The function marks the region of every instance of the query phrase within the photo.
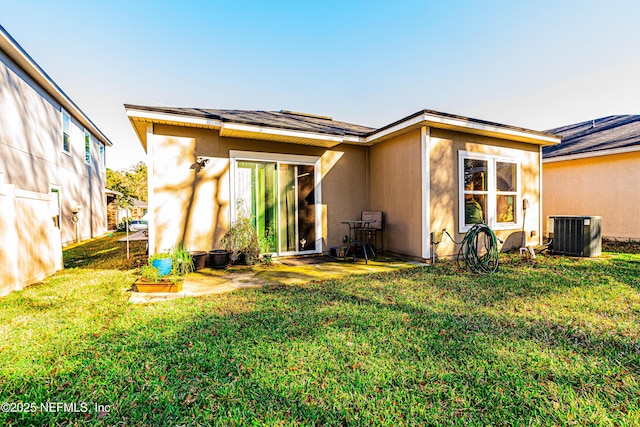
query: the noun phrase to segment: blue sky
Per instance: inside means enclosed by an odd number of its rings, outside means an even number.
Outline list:
[[[125,114],[123,104],[266,110],[293,110],[332,116],[336,119],[375,127],[387,124],[425,108],[539,130],[610,115],[640,113],[640,2],[615,0],[601,1],[349,1],[144,1],[128,0],[92,1],[0,0],[0,23],[115,144],[107,154],[107,167],[120,170],[144,159],[144,153]]]

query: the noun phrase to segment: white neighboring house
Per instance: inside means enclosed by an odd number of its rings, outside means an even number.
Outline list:
[[[113,144],[98,128],[8,33],[4,28],[0,26],[0,243],[0,296],[41,280],[62,268],[62,246],[78,241],[104,234],[107,229],[105,188],[106,176],[105,170],[106,148]]]

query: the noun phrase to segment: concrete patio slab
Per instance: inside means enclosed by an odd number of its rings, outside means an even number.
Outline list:
[[[371,274],[428,265],[427,264],[381,256],[375,261],[369,261],[367,265],[362,261],[334,261],[327,257],[322,257],[324,262],[317,262],[311,259],[305,261],[299,260],[291,262],[286,259],[276,260],[269,266],[264,265],[231,267],[223,270],[218,270],[207,268],[194,272],[186,276],[183,285],[182,291],[178,293],[147,293],[131,292],[129,303],[150,303],[188,297],[198,297],[219,294],[241,289],[277,284],[284,285],[291,285],[302,284],[317,280],[328,280],[358,274]]]

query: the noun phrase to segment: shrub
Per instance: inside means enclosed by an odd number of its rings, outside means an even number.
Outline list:
[[[260,244],[258,239],[257,232],[253,224],[252,218],[248,213],[242,199],[239,199],[236,204],[237,213],[236,220],[228,229],[221,241],[221,247],[231,252],[231,257],[232,261],[236,261],[241,254],[244,254],[247,264],[252,265],[258,261],[260,253]]]
[[[193,257],[183,248],[182,243],[176,247],[174,247],[170,250],[170,254],[172,258],[172,274],[179,276],[183,276],[190,273],[195,269],[193,261]]]

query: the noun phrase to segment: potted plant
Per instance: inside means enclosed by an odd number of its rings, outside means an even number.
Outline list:
[[[160,276],[158,269],[149,263],[141,268],[140,272],[141,276],[134,282],[134,290],[138,292],[180,292],[182,289],[183,280],[180,276],[170,275]]]
[[[268,232],[268,237],[263,237],[259,239],[261,257],[262,261],[266,266],[270,266],[272,263],[273,241],[272,234]]]
[[[182,243],[176,247],[172,247],[169,252],[172,258],[173,267],[172,268],[172,274],[179,276],[184,276],[195,270],[193,259],[190,253],[183,248]]]
[[[168,251],[160,253],[153,254],[149,259],[149,264],[154,267],[158,270],[159,276],[165,276],[170,274],[172,270],[173,262],[172,254]]]
[[[236,205],[237,216],[235,222],[231,224],[221,241],[221,247],[231,253],[231,261],[239,264],[242,257],[247,265],[251,265],[258,261],[260,253],[260,245],[255,227],[254,226],[251,217],[247,212],[242,199],[239,199]]]
[[[194,270],[199,270],[206,267],[208,255],[206,251],[188,251],[191,256],[193,260]]]
[[[231,253],[225,249],[219,249],[213,250],[208,252],[209,257],[212,268],[219,269],[226,268],[230,262],[230,257]]]
[[[194,270],[193,258],[181,245],[172,248],[168,251],[156,254],[149,258],[148,264],[142,267],[140,271],[141,275],[134,284],[135,290],[139,292],[181,292],[184,276]]]

